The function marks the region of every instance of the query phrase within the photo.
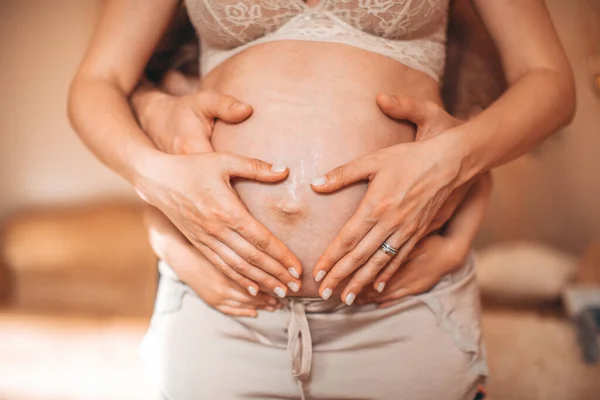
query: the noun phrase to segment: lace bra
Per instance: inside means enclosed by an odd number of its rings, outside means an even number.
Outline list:
[[[300,0],[185,0],[190,19],[201,39],[201,64],[202,76],[227,59],[256,44],[282,40],[298,40],[341,43],[384,55],[431,76],[438,82],[444,70],[446,30],[449,0],[321,0],[317,6],[312,7]]]

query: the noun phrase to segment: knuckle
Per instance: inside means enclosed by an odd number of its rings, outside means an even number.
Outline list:
[[[353,280],[354,281],[353,283],[360,288],[367,286],[367,285],[373,281],[373,279],[371,277],[362,275],[356,275]]]
[[[226,299],[228,297],[226,288],[225,287],[220,285],[214,288],[215,295],[222,299]]]
[[[253,265],[261,265],[263,260],[263,258],[260,253],[252,251],[250,251],[244,255],[244,259],[249,263]]]
[[[230,266],[236,271],[240,273],[245,275],[246,274],[249,272],[250,266],[246,263],[242,261],[236,261],[238,262],[233,262]]]
[[[280,268],[277,268],[272,274],[274,277],[280,281],[285,282],[289,281],[290,279],[288,275],[285,271]]]
[[[212,264],[221,272],[226,276],[232,279],[228,264],[223,261],[220,257],[211,257],[210,262]]]
[[[346,170],[343,166],[341,167],[337,167],[331,171],[327,174],[327,177],[329,181],[335,181],[344,182],[346,174]]]
[[[342,238],[341,237],[340,244],[342,248],[342,249],[347,250],[353,249],[358,244],[359,240],[355,235],[349,235]]]
[[[271,291],[272,291],[278,286],[282,286],[275,280],[267,276],[263,276],[258,279],[257,282],[260,286],[264,287]]]
[[[242,212],[236,207],[232,207],[231,216],[232,222],[233,222],[231,227],[236,231],[243,236],[249,234],[252,230],[251,225],[248,221],[248,215]]]
[[[219,225],[214,223],[206,223],[203,225],[203,229],[208,235],[212,236],[217,237],[221,231]]]
[[[271,240],[270,235],[266,235],[268,236],[261,236],[256,238],[254,242],[256,248],[262,251],[266,251],[269,247]]]
[[[360,266],[366,263],[369,259],[371,255],[366,251],[362,250],[360,251],[355,251],[352,256],[352,261],[353,259],[354,263]]]
[[[417,230],[419,228],[419,224],[417,222],[413,221],[406,225],[405,231],[406,231],[409,236],[413,235]]]
[[[393,272],[390,266],[379,275],[379,279],[383,282],[389,282],[390,279],[393,274]]]
[[[230,213],[223,208],[219,207],[215,207],[210,209],[209,213],[211,221],[225,222],[229,222],[231,218],[231,217]]]
[[[338,286],[345,277],[338,275],[340,273],[336,272],[332,272],[328,277],[327,284],[328,285]]]
[[[248,159],[249,165],[251,170],[255,172],[261,172],[263,168],[263,163],[257,159],[253,158],[249,158],[251,159]]]
[[[242,232],[244,231],[244,224],[243,220],[244,220],[243,216],[238,212],[236,211],[235,207],[228,207],[228,209],[233,210],[228,213],[228,217],[227,220],[230,227],[241,233]]]
[[[386,197],[375,202],[373,206],[373,214],[377,216],[381,216],[393,209],[393,201],[390,197]]]
[[[373,261],[373,269],[377,271],[380,271],[384,266],[388,264],[389,261],[392,256],[383,254],[381,257],[376,257]]]

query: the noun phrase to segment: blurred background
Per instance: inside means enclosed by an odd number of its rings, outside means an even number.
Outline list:
[[[68,86],[94,29],[102,7],[102,0],[0,0],[0,400],[59,399],[150,399],[150,382],[145,380],[137,352],[151,313],[156,281],[155,259],[147,243],[141,217],[141,208],[131,188],[95,160],[76,137],[65,115]],[[582,349],[587,349],[588,361],[598,343],[598,335],[580,341],[574,320],[579,314],[578,301],[570,296],[577,288],[600,286],[600,0],[546,0],[575,73],[578,101],[574,122],[532,153],[494,171],[495,185],[492,202],[476,244],[480,260],[479,278],[483,294],[485,335],[492,377],[489,388],[492,399],[600,399],[600,365],[584,361]]]

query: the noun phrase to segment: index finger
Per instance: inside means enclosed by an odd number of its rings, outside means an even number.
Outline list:
[[[339,233],[333,240],[321,257],[319,258],[312,271],[315,281],[320,282],[331,269],[338,262],[347,254],[352,251],[375,225],[377,220],[371,216],[369,201],[368,196],[365,196],[361,202],[356,212],[344,226]]]
[[[260,251],[265,253],[278,262],[295,278],[299,278],[302,273],[302,265],[296,256],[278,239],[265,227],[255,219],[248,213],[248,218],[244,218],[244,223],[236,226],[234,230],[252,244]]]

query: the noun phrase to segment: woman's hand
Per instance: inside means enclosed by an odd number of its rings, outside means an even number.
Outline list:
[[[461,266],[468,253],[468,248],[456,248],[451,238],[436,234],[433,234],[421,240],[409,255],[406,261],[402,266],[391,278],[381,294],[371,287],[358,299],[357,304],[379,303],[381,307],[391,306],[406,296],[424,293],[433,287],[446,274]]]
[[[244,287],[252,294],[256,294],[259,289],[285,297],[288,287],[294,291],[298,290],[301,283],[296,277],[302,272],[299,260],[269,231],[252,217],[233,189],[230,181],[234,177],[249,179],[265,182],[276,182],[285,178],[289,172],[286,167],[227,153],[212,152],[179,156],[159,154],[153,157],[142,170],[143,174],[136,177],[134,186],[142,199],[162,211],[196,248],[212,263],[226,275]]]
[[[393,305],[406,296],[424,293],[433,287],[446,274],[452,272],[463,265],[468,255],[471,243],[475,236],[489,200],[491,185],[490,175],[486,174],[476,180],[466,198],[449,223],[443,235],[430,235],[419,242],[411,252],[406,261],[398,271],[392,276],[383,292],[379,293],[371,288],[356,302],[360,304],[378,302],[382,308]]]
[[[262,161],[226,153],[215,153],[210,143],[214,122],[217,118],[230,123],[237,123],[246,119],[251,113],[252,109],[233,98],[213,91],[205,91],[178,97],[155,91],[135,95],[132,103],[137,112],[140,123],[159,149],[170,154],[188,154],[181,156],[164,156],[147,163],[144,175],[136,179],[136,187],[142,198],[163,212],[204,256],[225,274],[253,294],[257,293],[259,289],[285,297],[288,289],[298,291],[301,283],[298,279],[302,269],[300,263],[292,253],[262,225],[251,216],[232,187],[230,181],[232,176],[272,183],[285,179],[288,173],[286,166],[269,164]]]
[[[132,97],[132,105],[136,113],[140,125],[159,150],[171,154],[186,154],[210,152],[214,151],[210,141],[216,118],[231,124],[241,123],[252,114],[252,107],[239,101],[233,97],[210,90],[199,91],[181,96],[176,96],[154,89],[148,89],[141,87]],[[177,92],[181,92],[180,88],[166,88]]]
[[[360,180],[369,180],[369,188],[358,209],[320,258],[313,271],[313,275],[318,281],[323,279],[320,289],[321,295],[330,293],[343,279],[356,272],[342,293],[342,300],[350,305],[364,287],[375,279],[374,286],[380,293],[384,290],[386,283],[406,258],[419,240],[432,230],[430,225],[448,198],[456,188],[456,179],[459,173],[462,159],[460,149],[455,146],[454,136],[440,135],[443,131],[457,126],[460,122],[446,113],[442,108],[431,102],[423,102],[408,98],[381,95],[376,98],[382,111],[392,118],[410,120],[417,124],[417,142],[399,144],[365,156],[333,170],[324,176],[324,185],[311,185],[318,193],[329,193]],[[379,249],[384,242],[398,251],[395,256]]]
[[[149,206],[145,212],[145,220],[149,234],[151,245],[155,253],[169,265],[176,273],[179,278],[185,283],[205,302],[212,307],[227,315],[236,316],[256,317],[259,309],[271,311],[282,307],[281,303],[275,298],[262,293],[252,296],[245,289],[229,279],[218,270],[189,243],[161,212]]]

